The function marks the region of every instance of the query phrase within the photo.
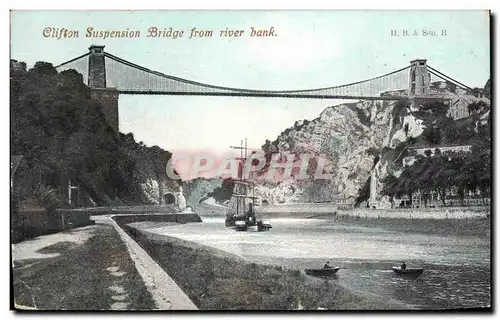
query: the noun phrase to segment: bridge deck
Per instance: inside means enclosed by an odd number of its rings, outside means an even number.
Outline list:
[[[294,94],[275,93],[261,92],[263,93],[254,92],[256,93],[248,92],[190,92],[168,91],[138,90],[118,90],[118,94],[143,95],[166,95],[189,96],[222,96],[245,97],[266,97],[289,98],[325,99],[334,99],[357,100],[407,100],[412,98],[408,96],[363,96],[329,95]]]

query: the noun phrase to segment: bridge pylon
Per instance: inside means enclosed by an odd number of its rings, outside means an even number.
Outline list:
[[[430,88],[431,79],[431,75],[427,68],[427,59],[416,59],[411,61],[410,62],[409,92],[408,93],[410,97],[415,97],[424,96],[428,95]]]
[[[104,49],[105,46],[99,45],[91,45],[89,48],[88,73],[88,85],[91,90],[91,94],[92,98],[100,102],[102,106],[102,111],[107,121],[116,132],[119,132],[119,118],[118,103],[119,93],[117,88],[110,88],[106,87],[106,67]]]
[[[426,59],[417,59],[410,61],[410,69],[409,84],[408,95],[411,102],[416,107],[431,103],[440,103],[449,104],[450,102],[449,98],[444,97],[441,95],[431,94],[431,72],[428,67]]]

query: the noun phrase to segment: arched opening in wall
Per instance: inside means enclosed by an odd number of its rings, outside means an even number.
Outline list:
[[[175,204],[176,200],[174,195],[172,193],[168,193],[164,195],[165,204]]]
[[[269,205],[269,201],[267,199],[263,199],[265,200],[262,200],[262,205]]]

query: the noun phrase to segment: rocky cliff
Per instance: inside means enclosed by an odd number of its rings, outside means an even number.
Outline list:
[[[136,143],[132,134],[128,134],[120,136],[121,147],[124,149],[134,165],[132,173],[136,185],[138,185],[138,195],[141,199],[136,199],[134,203],[161,204],[178,204],[182,210],[186,207],[186,199],[184,198],[182,185],[181,181],[173,180],[168,177],[165,170],[168,160],[171,156],[171,153],[160,148],[158,146],[148,147],[142,143]]]
[[[446,112],[442,115],[431,109],[424,110],[425,106],[436,102],[416,100],[412,101],[361,101],[328,107],[313,121],[298,121],[291,127],[282,132],[274,142],[266,141],[259,152],[263,155],[291,153],[297,155],[304,153],[320,154],[326,156],[329,165],[324,168],[334,177],[330,180],[322,180],[301,182],[293,178],[274,183],[261,179],[268,172],[264,170],[252,178],[259,183],[256,191],[259,197],[270,203],[316,202],[333,201],[338,198],[357,198],[362,185],[369,183],[369,204],[377,206],[383,203],[380,194],[382,178],[388,174],[401,169],[403,158],[410,144],[414,147],[431,145],[431,134],[425,134],[445,118],[451,121],[456,121],[479,116],[469,109],[470,105],[482,101],[485,105],[489,105],[489,99],[479,98],[462,90],[444,83],[433,83],[431,89],[447,98]],[[479,108],[480,117],[489,117],[488,108]],[[439,143],[451,144],[464,141],[454,141],[443,139]]]
[[[207,197],[212,192],[222,184],[222,179],[216,178],[212,179],[202,178],[198,178],[183,182],[183,193],[186,200],[187,204],[191,205],[195,205],[199,204],[199,201]]]

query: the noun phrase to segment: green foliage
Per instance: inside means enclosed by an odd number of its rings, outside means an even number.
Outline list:
[[[362,186],[358,192],[358,195],[355,200],[355,205],[358,206],[363,202],[368,200],[370,196],[370,192],[371,176],[366,180],[366,181],[364,185]]]
[[[432,156],[418,156],[413,165],[405,167],[399,178],[389,174],[383,181],[384,187],[381,194],[388,196],[391,199],[405,195],[410,196],[419,189],[426,204],[429,199],[431,191],[438,193],[445,206],[444,200],[446,192],[455,187],[458,195],[463,200],[466,192],[470,191],[475,192],[479,189],[483,197],[489,193],[491,182],[491,155],[489,149],[481,149],[475,148],[470,152],[449,152],[441,153],[437,152]]]
[[[489,118],[485,121],[480,121],[481,113],[488,110],[489,106],[482,101],[469,105],[471,116],[456,121],[446,116],[448,106],[438,103],[431,103],[423,106],[415,115],[422,120],[425,128],[421,136],[414,140],[410,139],[398,146],[395,150],[404,150],[407,146],[420,147],[429,147],[424,156],[417,156],[413,165],[405,167],[398,178],[390,174],[382,181],[384,185],[382,193],[391,199],[405,195],[411,196],[417,190],[421,192],[425,205],[430,197],[431,192],[439,193],[444,205],[444,199],[447,191],[454,189],[459,197],[463,200],[466,192],[480,190],[482,197],[488,195],[491,182],[491,123]],[[472,152],[450,152],[442,153],[439,149],[433,147],[441,145],[473,145]],[[400,156],[400,160],[409,155],[406,151]]]
[[[309,195],[308,196],[310,201],[317,202],[330,201],[332,200],[331,183],[329,180],[321,179],[319,180],[315,180],[311,181],[311,183],[307,185],[305,194]]]
[[[230,178],[222,180],[221,186],[220,186],[216,188],[211,192],[206,195],[209,197],[213,197],[217,202],[222,203],[230,199],[232,195],[234,187],[234,181]]]
[[[357,104],[346,104],[346,106],[350,109],[355,112],[360,122],[365,126],[371,126],[372,123],[369,116],[365,114],[364,110],[358,107]]]
[[[485,97],[488,99],[491,99],[491,79],[488,79],[485,85],[484,90]]]
[[[486,102],[485,102],[481,100],[476,102],[469,104],[468,106],[468,110],[469,114],[473,114],[474,113],[482,110],[489,109],[489,107]]]
[[[466,118],[455,120],[446,116],[449,106],[437,102],[425,104],[422,108],[414,113],[416,117],[423,120],[424,130],[421,136],[416,139],[416,144],[420,146],[454,145],[469,144],[475,144],[479,142],[478,136],[476,130],[476,123],[481,115],[481,112],[489,110],[489,106],[484,101],[479,101],[468,106],[470,116]],[[483,125],[480,130],[487,129]]]
[[[409,114],[409,109],[411,105],[411,103],[407,101],[403,100],[401,101],[397,101],[394,106],[393,108],[392,115],[393,126],[395,126],[399,123],[401,123],[401,121],[405,116]]]
[[[372,147],[368,148],[365,152],[370,156],[377,156],[381,154],[379,153],[381,153],[379,149]]]
[[[49,210],[52,210],[60,206],[62,202],[57,193],[57,189],[51,188],[47,186],[41,185],[36,185],[33,194],[33,199],[36,205],[40,207],[45,208]]]
[[[125,135],[115,132],[105,119],[99,103],[91,99],[89,89],[83,82],[82,75],[73,70],[69,70],[59,73],[50,63],[38,62],[29,71],[11,68],[11,153],[24,156],[28,172],[39,176],[38,183],[53,189],[58,189],[62,195],[69,179],[79,187],[98,204],[125,203],[139,204],[144,202],[139,185],[145,178],[138,174],[138,164],[150,161],[157,175],[165,175],[166,163],[172,154],[157,147],[148,148],[135,142],[132,135]],[[23,189],[35,191],[35,184],[29,179],[25,179]],[[31,196],[27,191],[26,198]]]

